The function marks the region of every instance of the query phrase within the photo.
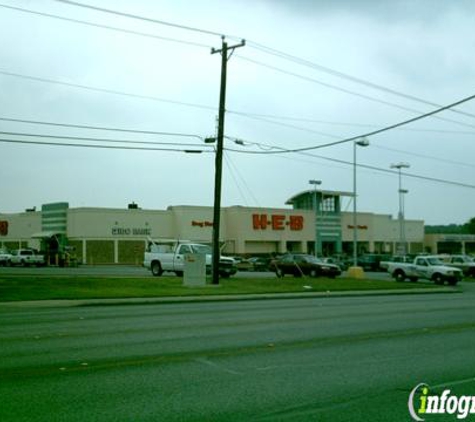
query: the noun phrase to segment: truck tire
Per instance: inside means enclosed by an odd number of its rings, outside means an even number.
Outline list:
[[[154,277],[155,276],[160,276],[163,274],[163,270],[159,261],[153,261],[151,264],[151,271]]]
[[[432,280],[433,280],[435,284],[439,285],[443,285],[444,283],[444,278],[441,273],[436,273],[432,276]]]
[[[401,282],[405,281],[406,275],[405,277],[405,273],[401,270],[397,270],[393,272],[393,277],[397,282]]]

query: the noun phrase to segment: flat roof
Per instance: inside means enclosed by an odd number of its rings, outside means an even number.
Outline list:
[[[354,196],[353,192],[337,191],[314,189],[308,189],[310,190],[303,191],[295,195],[286,201],[285,204],[289,205],[293,204],[294,200],[301,196],[308,195],[313,195],[316,190],[317,193],[321,193],[324,197],[325,195],[332,196],[339,196],[352,197]]]

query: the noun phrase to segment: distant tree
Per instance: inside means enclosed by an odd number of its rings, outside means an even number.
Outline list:
[[[475,217],[472,217],[463,227],[463,232],[469,234],[475,234]]]
[[[428,234],[459,234],[464,232],[464,225],[461,225],[451,224],[449,225],[429,225],[425,226],[425,233]]]

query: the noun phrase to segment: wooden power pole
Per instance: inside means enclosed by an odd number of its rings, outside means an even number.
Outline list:
[[[221,75],[218,126],[217,141],[215,163],[215,183],[214,198],[213,221],[212,256],[212,284],[219,284],[219,271],[220,249],[219,241],[220,237],[221,194],[223,153],[224,135],[225,110],[226,94],[227,63],[229,58],[228,54],[233,52],[235,48],[241,47],[245,45],[245,39],[238,44],[233,46],[229,46],[223,37],[221,49],[212,49],[210,54],[221,53],[222,58],[221,63]]]

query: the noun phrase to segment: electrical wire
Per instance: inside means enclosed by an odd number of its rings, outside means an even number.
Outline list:
[[[436,103],[383,86],[336,70],[301,58],[278,50],[253,41],[247,41],[248,45],[255,49],[264,53],[288,60],[303,66],[309,67],[350,81],[356,83],[413,101],[439,108],[442,106]],[[68,0],[54,0],[54,1],[72,6],[98,11],[100,12],[161,25],[208,35],[224,37],[239,40],[243,38],[228,34],[221,33],[204,29],[151,18],[134,14],[122,12],[114,10]],[[474,114],[455,109],[450,109],[450,111],[456,113],[475,118]],[[373,98],[362,94],[355,94],[365,98],[369,99]],[[377,101],[381,102],[382,100],[371,99]],[[412,111],[419,113],[416,109]],[[348,90],[348,93],[352,92]]]
[[[32,10],[3,4],[0,4],[0,7],[21,12],[64,21],[83,25],[92,27],[105,29],[128,34],[176,43],[186,45],[210,49],[211,47],[205,44],[196,42],[169,37],[166,37],[127,29],[108,25],[100,24],[82,20],[70,18],[52,14]]]
[[[392,148],[384,147],[376,145],[372,145],[373,148],[394,152],[409,155],[414,157],[418,157],[431,160],[442,162],[449,164],[454,164],[458,166],[464,166],[468,167],[475,168],[474,164],[452,160],[442,158],[424,154],[420,154],[412,151],[410,152]]]
[[[183,146],[197,146],[196,144],[188,143],[164,142],[141,141],[125,140],[121,140],[105,138],[83,137],[60,135],[35,134],[31,133],[16,132],[0,131],[0,135],[14,136],[33,137],[38,138],[59,139],[63,139],[76,141],[91,142],[118,143],[123,144],[132,144],[155,145],[160,145]],[[210,146],[205,144],[200,146],[209,148]]]
[[[236,54],[237,58],[244,60],[262,67],[266,68],[313,83],[350,95],[365,99],[371,101],[402,110],[418,114],[423,113],[419,110],[407,107],[387,101],[354,91],[308,77],[273,66],[251,59]],[[440,120],[467,127],[475,128],[475,125],[470,124],[438,116],[433,116]],[[434,105],[431,102],[430,105]]]
[[[190,153],[204,153],[211,152],[213,151],[187,149],[169,148],[147,147],[133,147],[125,146],[84,144],[72,143],[56,142],[34,141],[17,140],[11,139],[0,138],[0,143],[25,144],[29,145],[52,146],[66,147],[87,148],[103,149],[116,150],[124,150],[147,151],[179,152]]]
[[[227,35],[213,31],[198,28],[174,23],[162,20],[154,19],[142,16],[99,7],[87,4],[79,3],[74,1],[66,0],[54,0],[54,1],[72,6],[93,10],[105,13],[128,18],[166,26],[176,28],[208,35],[223,37]],[[227,36],[230,38],[232,36]]]
[[[288,116],[246,112],[231,110],[227,110],[227,113],[230,114],[249,118],[275,124],[281,125],[283,123],[275,120],[284,120],[308,123],[339,126],[354,127],[380,127],[379,125],[367,123],[342,122],[323,120],[305,117]],[[468,135],[473,136],[475,135],[475,131],[445,130],[440,129],[416,128],[398,128],[402,131],[436,133],[447,134]],[[293,127],[300,130],[305,130],[305,128],[297,126]]]
[[[11,72],[0,69],[0,74],[13,77],[40,82],[65,86],[75,88],[88,90],[90,91],[118,95],[133,98],[143,99],[160,102],[177,105],[208,110],[216,112],[217,108],[205,105],[172,100],[158,97],[131,93],[115,90],[95,87],[79,84],[66,82],[45,78],[21,74],[19,73]]]
[[[310,61],[284,52],[247,39],[247,45],[257,50],[307,67],[330,74],[331,75],[378,90],[400,97],[435,107],[440,108],[440,104],[436,103],[408,94],[362,79]],[[451,109],[452,112],[475,118],[475,115],[470,113],[455,109]]]
[[[457,106],[475,99],[475,94],[427,113],[417,116],[407,120],[394,124],[369,132],[337,141],[325,144],[323,144],[307,147],[292,149],[280,149],[276,151],[254,151],[232,150],[230,151],[251,154],[277,154],[301,152],[324,148],[350,142],[363,138],[372,136],[421,120]]]
[[[92,130],[105,131],[111,131],[127,133],[131,133],[163,136],[186,137],[195,138],[204,141],[204,138],[198,135],[192,134],[181,133],[161,131],[154,131],[133,129],[129,129],[113,127],[105,127],[86,125],[74,124],[68,123],[48,122],[42,121],[21,119],[5,117],[0,116],[0,121],[6,121],[10,122],[43,125],[66,128],[75,128]]]

